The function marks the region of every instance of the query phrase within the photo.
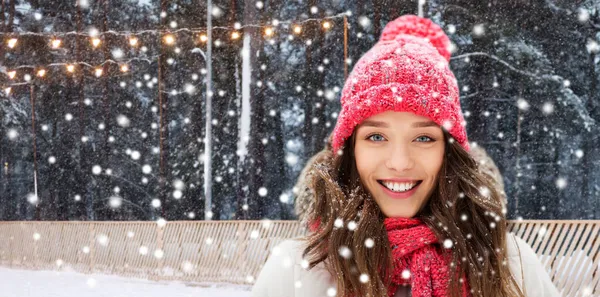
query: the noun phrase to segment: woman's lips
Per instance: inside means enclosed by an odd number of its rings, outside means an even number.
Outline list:
[[[418,181],[417,185],[412,188],[412,189],[405,192],[395,192],[389,189],[385,186],[379,181],[378,182],[378,183],[383,189],[386,194],[390,197],[394,199],[406,199],[412,196],[416,191],[422,183],[422,181]]]

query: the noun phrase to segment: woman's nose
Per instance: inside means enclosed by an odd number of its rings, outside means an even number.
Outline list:
[[[390,169],[401,172],[414,168],[414,159],[409,149],[405,146],[400,145],[396,145],[391,148],[388,156],[386,162],[386,166]]]

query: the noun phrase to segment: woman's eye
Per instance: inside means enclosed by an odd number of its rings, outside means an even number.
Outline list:
[[[372,141],[378,142],[380,141],[384,141],[385,139],[384,137],[379,134],[374,134],[368,137],[368,139]]]
[[[421,136],[417,138],[417,141],[420,142],[431,142],[435,141],[435,140],[427,136]],[[422,140],[424,141],[419,141]]]

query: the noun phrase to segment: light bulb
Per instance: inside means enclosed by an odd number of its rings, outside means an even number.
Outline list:
[[[40,69],[39,71],[38,69],[37,75],[40,77],[44,77],[46,73],[46,70],[42,69]]]
[[[130,69],[129,68],[127,64],[122,64],[124,65],[121,65],[120,69],[122,72],[126,72]]]
[[[268,28],[265,29],[265,35],[268,36],[268,37],[273,35],[274,33],[274,32],[273,28],[268,27]]]
[[[240,33],[236,31],[235,31],[233,32],[232,33],[231,38],[235,40],[235,39],[239,39],[240,37]]]
[[[206,42],[208,38],[207,37],[205,34],[201,34],[203,35],[200,35],[200,41],[202,42]]]
[[[74,65],[69,64],[67,65],[66,66],[67,71],[72,73],[72,71],[73,73],[75,69]]]
[[[10,79],[14,79],[14,78],[16,75],[16,71],[10,71],[9,70],[8,75]]]
[[[132,46],[136,46],[138,43],[138,39],[135,37],[131,37],[129,40],[129,44]]]
[[[14,48],[15,47],[17,43],[17,39],[16,38],[12,38],[8,40],[8,45],[10,48]]]
[[[97,68],[96,67],[95,72],[96,77],[98,77],[102,76],[103,72],[103,69],[101,68]]]
[[[52,48],[56,48],[55,49],[60,47],[61,43],[61,40],[59,39],[53,39],[51,42]]]
[[[164,36],[164,39],[165,43],[171,45],[175,43],[175,38],[172,34],[168,34]]]
[[[98,47],[100,45],[101,41],[99,38],[92,38],[92,44],[94,47]]]

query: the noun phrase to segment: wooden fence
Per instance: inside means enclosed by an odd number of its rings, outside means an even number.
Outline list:
[[[82,273],[101,273],[146,278],[156,280],[174,280],[194,282],[220,282],[240,284],[250,284],[255,279],[273,247],[286,239],[300,236],[305,232],[297,221],[173,221],[162,225],[154,222],[0,222],[0,266],[40,270],[59,270],[68,268]],[[600,221],[536,221],[511,221],[508,229],[530,244],[542,261],[557,287],[563,292],[563,296],[600,296]]]

